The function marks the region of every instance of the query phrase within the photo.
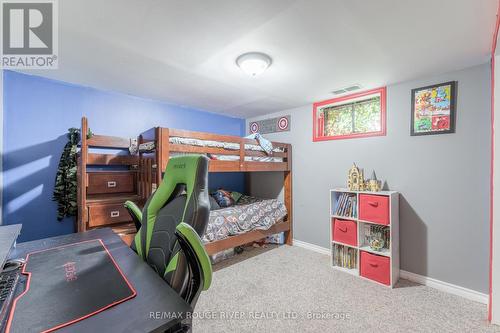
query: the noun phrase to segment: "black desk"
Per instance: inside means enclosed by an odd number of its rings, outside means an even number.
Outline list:
[[[56,332],[149,332],[164,331],[176,324],[183,318],[192,312],[191,307],[172,289],[144,262],[109,228],[90,231],[17,244],[16,248],[10,253],[9,258],[24,258],[29,252],[92,239],[101,239],[108,249],[125,275],[137,292],[137,296],[129,300],[79,322],[63,328]],[[182,314],[181,319],[178,314]]]

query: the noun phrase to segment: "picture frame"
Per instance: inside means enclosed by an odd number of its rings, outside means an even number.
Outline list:
[[[457,85],[456,80],[417,88],[411,90],[411,117],[410,132],[411,136],[431,135],[455,133],[456,117],[456,107]]]

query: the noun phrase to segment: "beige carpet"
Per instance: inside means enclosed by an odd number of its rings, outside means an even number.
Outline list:
[[[298,247],[283,246],[270,249],[253,249],[216,265],[212,287],[200,296],[193,322],[195,332],[401,332],[500,332],[500,327],[489,325],[486,320],[487,309],[484,305],[401,279],[396,289],[391,289],[333,270],[329,265],[329,257]]]

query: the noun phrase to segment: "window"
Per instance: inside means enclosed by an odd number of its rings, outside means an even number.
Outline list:
[[[313,132],[313,140],[318,141],[373,136],[382,136],[386,134],[385,123],[386,87],[372,90],[325,101],[321,102],[315,103],[313,109],[314,125]]]

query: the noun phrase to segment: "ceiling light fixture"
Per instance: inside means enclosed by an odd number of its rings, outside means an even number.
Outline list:
[[[257,76],[263,73],[272,63],[272,59],[266,54],[258,52],[251,52],[240,55],[236,60],[236,63],[241,70],[245,73],[253,77]]]

